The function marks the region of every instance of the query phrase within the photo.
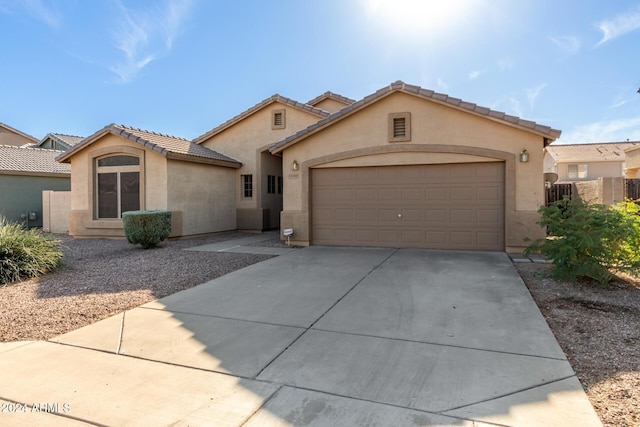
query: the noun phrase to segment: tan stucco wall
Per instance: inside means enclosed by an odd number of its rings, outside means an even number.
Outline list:
[[[274,102],[210,138],[202,142],[203,146],[210,148],[242,162],[243,166],[235,171],[234,200],[235,205],[238,210],[238,221],[244,224],[249,224],[249,228],[270,228],[269,224],[262,224],[263,214],[262,209],[271,209],[272,201],[263,199],[262,188],[266,192],[266,181],[267,173],[262,170],[261,161],[261,153],[267,151],[272,144],[320,120],[318,116],[278,102]],[[248,174],[253,175],[253,198],[244,198],[242,193],[241,176]],[[285,119],[286,127],[282,129],[272,129],[272,111],[285,109]]]
[[[141,209],[168,209],[167,202],[167,160],[160,154],[144,148],[119,136],[108,134],[75,154],[71,158],[71,210],[69,214],[69,234],[78,237],[125,237],[121,219],[96,220],[94,214],[94,183],[95,175],[94,170],[95,158],[103,155],[121,153],[140,156],[141,162],[141,184],[142,200]]]
[[[169,160],[167,169],[168,185],[168,209],[174,212],[180,212],[182,227],[179,235],[185,236],[231,230],[236,228],[235,199],[234,187],[235,181],[235,170],[231,168],[179,161]]]
[[[43,209],[42,213],[43,225],[43,231],[54,233],[67,233],[69,230],[69,214],[71,206],[71,191],[58,191],[46,190],[42,192],[42,203]]]
[[[38,141],[35,141],[16,133],[2,127],[0,127],[0,145],[21,146],[27,144],[37,144]]]
[[[295,228],[295,243],[304,245],[309,243],[309,184],[310,168],[334,166],[361,166],[474,162],[479,161],[503,161],[505,165],[505,222],[506,250],[519,250],[526,246],[523,239],[543,237],[542,229],[535,223],[539,218],[537,210],[545,201],[543,174],[543,137],[487,118],[474,115],[403,93],[394,93],[363,110],[315,134],[284,150],[283,155],[285,182],[284,210],[281,219],[281,228]],[[411,112],[411,142],[388,143],[388,114]],[[529,152],[529,163],[518,162],[519,154],[524,148]],[[292,171],[290,166],[295,159],[300,165],[299,171]]]
[[[609,205],[613,205],[624,200],[625,196],[625,178],[619,177],[614,178],[608,177],[602,177],[595,180],[582,182],[576,182],[573,184],[579,197],[586,202]]]
[[[558,182],[588,181],[597,179],[601,177],[623,177],[623,161],[615,162],[611,161],[609,162],[582,162],[560,163],[556,165],[558,177]],[[570,179],[568,175],[568,170],[569,164],[587,164],[587,178],[579,180],[577,179]]]
[[[633,149],[625,152],[626,161],[625,162],[625,168],[626,166],[625,174],[627,178],[636,178],[639,176],[638,171],[640,168],[640,149]]]

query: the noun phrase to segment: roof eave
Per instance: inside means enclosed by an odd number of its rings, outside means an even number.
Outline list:
[[[243,164],[240,162],[235,162],[208,158],[190,155],[178,153],[171,152],[167,152],[162,154],[168,159],[184,161],[195,163],[200,163],[205,164],[225,167],[239,169]]]
[[[325,117],[329,116],[329,113],[316,107],[312,106],[308,104],[304,104],[282,96],[277,93],[253,106],[200,136],[191,141],[194,143],[199,144],[226,130],[249,117],[253,115],[276,102],[293,107],[318,117]]]
[[[561,131],[499,112],[454,98],[412,85],[408,85],[402,82],[395,82],[390,85],[380,89],[374,93],[336,112],[324,119],[271,146],[269,150],[273,154],[278,154],[285,149],[350,116],[370,105],[398,92],[420,97],[426,100],[463,112],[471,114],[538,135],[544,139],[544,146],[548,145],[556,139],[560,137]],[[530,127],[517,123],[524,122],[531,125]]]

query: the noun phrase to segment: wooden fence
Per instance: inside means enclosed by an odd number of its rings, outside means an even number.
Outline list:
[[[640,199],[640,179],[625,179],[625,198],[636,200]]]
[[[553,184],[550,188],[546,189],[546,205],[548,206],[555,202],[555,201],[562,200],[564,196],[572,198],[578,194],[574,194],[574,185],[570,184]],[[640,203],[640,179],[625,179],[624,194],[624,198],[634,200]]]
[[[551,187],[546,189],[546,205],[548,206],[554,203],[555,201],[562,200],[564,196],[568,196],[569,198],[573,198],[573,185],[569,183],[570,184],[555,184],[551,185]]]

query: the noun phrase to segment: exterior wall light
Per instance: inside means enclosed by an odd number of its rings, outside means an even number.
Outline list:
[[[528,162],[529,160],[529,154],[526,149],[523,149],[519,156],[520,162]]]
[[[299,164],[297,160],[293,160],[291,167],[292,170],[294,171],[298,171],[299,169]]]

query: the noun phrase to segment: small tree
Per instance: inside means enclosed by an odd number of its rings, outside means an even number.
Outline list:
[[[125,234],[129,243],[136,244],[141,244],[143,248],[147,249],[156,245],[167,238],[171,231],[171,212],[164,210],[145,210],[141,211],[130,211],[122,213]]]
[[[590,277],[605,285],[614,275],[615,271],[625,272],[636,275],[640,272],[640,219],[638,206],[629,200],[612,207],[565,198],[539,210],[542,218],[539,224],[547,229],[547,237],[534,242],[525,250],[525,254],[536,252],[541,253],[554,264],[553,274],[556,279],[574,281],[581,276]]]

